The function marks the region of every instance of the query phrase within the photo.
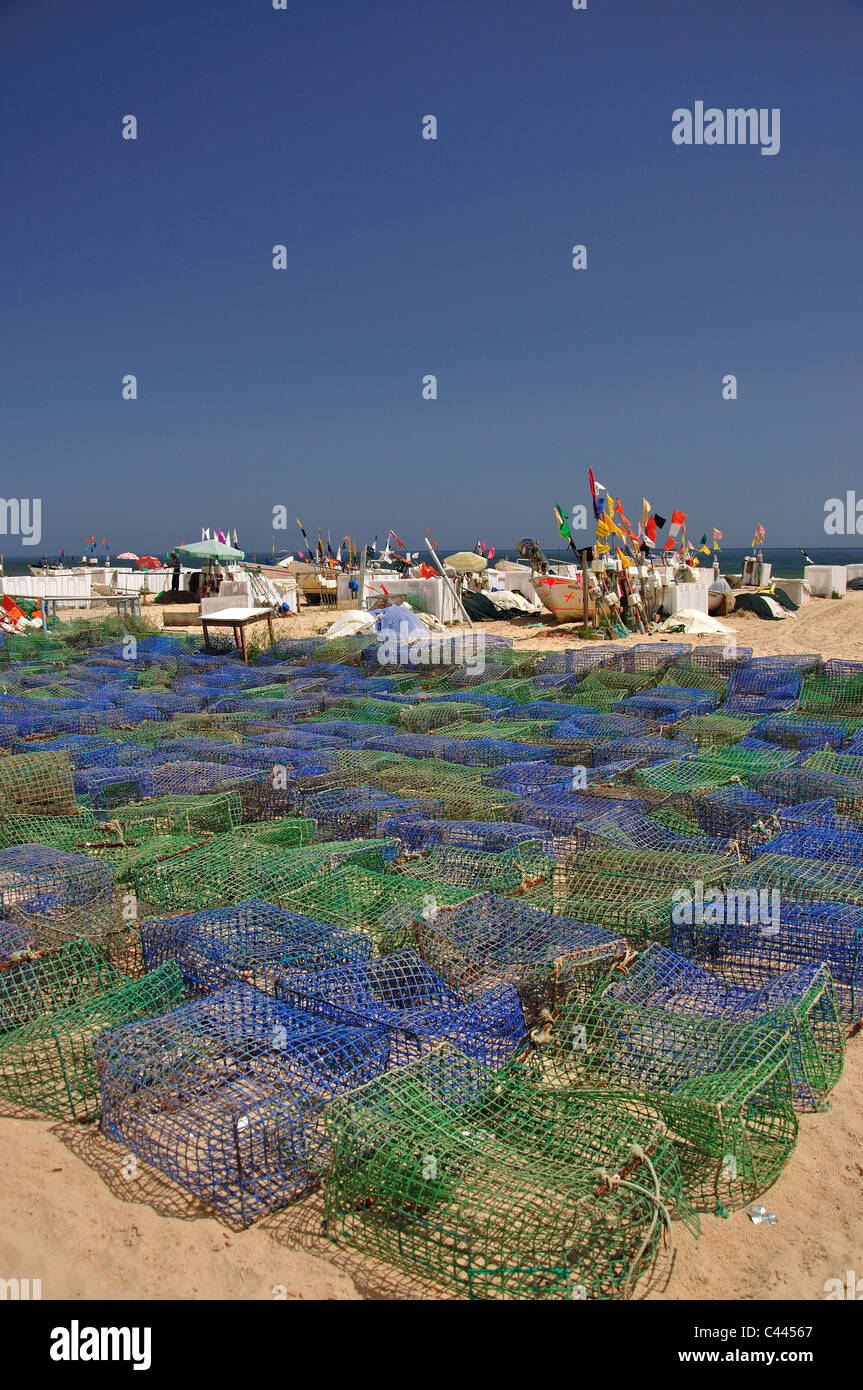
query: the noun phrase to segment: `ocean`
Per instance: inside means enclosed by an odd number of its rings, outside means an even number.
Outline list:
[[[790,578],[802,577],[806,563],[798,547],[763,547],[763,560],[772,565],[773,575]],[[822,547],[812,546],[807,552],[815,564],[845,565],[863,563],[863,546],[846,546]],[[41,553],[33,555],[3,555],[4,572],[8,576],[25,575],[29,573],[29,565],[41,561]],[[744,556],[752,553],[750,549],[728,547],[718,553],[722,573],[741,573]],[[543,544],[544,553],[552,560],[564,560],[573,558],[568,548],[554,543]],[[271,547],[264,546],[246,551],[247,559],[257,558],[262,563],[270,563],[272,556]],[[438,555],[444,557],[460,550],[473,550],[473,543],[436,546]],[[495,550],[495,558],[519,559],[514,548],[500,547]],[[411,546],[412,551],[420,551],[421,558],[428,558],[421,543],[415,540]],[[712,557],[698,556],[706,567],[712,567]],[[68,565],[80,563],[80,553],[67,560]],[[56,561],[55,555],[48,558]]]

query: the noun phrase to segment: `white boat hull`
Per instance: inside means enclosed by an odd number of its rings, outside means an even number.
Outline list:
[[[557,621],[564,622],[583,621],[583,605],[581,584],[574,578],[551,575],[533,574],[532,583],[543,604],[553,615]]]

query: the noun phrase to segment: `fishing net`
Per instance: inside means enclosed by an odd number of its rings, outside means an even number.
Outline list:
[[[439,906],[434,914],[427,914],[416,923],[419,949],[426,962],[460,994],[475,1000],[477,995],[506,984],[516,985],[528,1022],[533,1022],[544,1008],[551,1008],[571,994],[582,994],[627,951],[622,937],[581,921],[559,917],[508,897],[484,893],[453,907]]]
[[[0,1095],[12,1104],[68,1120],[92,1120],[99,1114],[99,1088],[93,1053],[94,1040],[104,1031],[133,1019],[159,1013],[178,1004],[182,997],[182,983],[177,967],[170,964],[138,980],[119,980],[107,985],[102,991],[83,994],[70,1004],[31,1017],[10,1031],[0,1034]],[[12,980],[5,976],[0,984],[0,1016],[28,1007],[32,999],[31,983],[26,974],[35,966],[20,967]],[[23,992],[25,1002],[9,996],[17,984]]]
[[[321,1121],[325,1102],[368,1081],[386,1067],[390,1041],[383,1030],[347,1027],[299,1013],[249,985],[237,984],[166,1014],[115,1028],[98,1039],[97,1056],[102,1093],[102,1128],[105,1133],[236,1226],[244,1227],[307,1192],[317,1181],[317,1169],[325,1164],[329,1147]]]
[[[526,1037],[526,1029],[516,990],[506,985],[468,1002],[455,993],[413,950],[402,950],[371,961],[310,974],[284,973],[276,981],[276,995],[290,1006],[340,1023],[386,1028],[391,1035],[391,1064],[404,1065],[445,1040],[462,1052],[491,1068],[502,1066]]]
[[[560,1010],[541,1053],[550,1078],[588,1085],[607,1085],[639,1095],[665,1123],[677,1149],[686,1197],[698,1211],[731,1211],[751,1202],[776,1180],[793,1150],[797,1135],[789,1057],[794,1020],[791,1010],[783,1005],[751,1021],[691,1016],[628,1002],[607,991],[596,994],[586,1006],[574,1001]]]
[[[662,1009],[699,1018],[717,1018],[739,1021],[761,1018],[786,1005],[793,1017],[789,1057],[795,1110],[820,1110],[841,1075],[844,1057],[844,1029],[838,1015],[832,978],[826,966],[803,966],[783,973],[761,986],[747,989],[733,984],[663,946],[652,944],[631,967],[626,976],[610,985],[606,997],[644,1009]]]
[[[372,954],[372,943],[368,936],[294,912],[285,911],[270,903],[252,899],[231,907],[144,921],[139,931],[145,967],[152,970],[170,959],[177,963],[182,973],[187,998],[199,997],[236,982],[247,981],[264,988],[280,966],[295,971],[312,971],[361,960]]]
[[[515,1073],[501,1075],[446,1044],[441,1050],[378,1078],[330,1105],[325,1122],[332,1140],[332,1169],[325,1183],[325,1214],[329,1233],[450,1293],[473,1299],[567,1299],[624,1298],[646,1290],[667,1268],[670,1211],[688,1216],[677,1159],[661,1125],[638,1102],[597,1094],[561,1093],[531,1085]]]
[[[23,755],[13,755],[0,759],[0,812],[8,812],[41,815],[74,815],[77,810],[72,770],[66,752],[35,752]]]

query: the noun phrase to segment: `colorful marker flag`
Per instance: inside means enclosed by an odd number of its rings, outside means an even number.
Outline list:
[[[719,551],[720,547],[718,543],[723,537],[723,533],[716,528],[712,528],[713,547],[714,551]]]
[[[707,537],[706,533],[702,537],[699,549],[699,553],[711,554],[710,548],[707,542]]]
[[[665,551],[673,550],[677,544],[678,538],[682,535],[686,519],[686,514],[673,509],[668,539],[664,548]]]
[[[753,541],[753,545],[755,545],[763,542],[766,536],[766,532],[764,526],[760,523],[756,526]]]
[[[598,521],[602,514],[602,502],[597,496],[597,489],[606,490],[603,484],[599,483],[595,478],[592,470],[589,466],[589,481],[595,517]]]
[[[571,541],[571,535],[566,514],[558,504],[554,505],[554,513],[557,523],[560,536],[567,542]]]

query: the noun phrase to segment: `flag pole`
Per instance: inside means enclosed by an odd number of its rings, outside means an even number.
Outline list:
[[[438,557],[427,527],[425,531],[427,539],[426,544],[438,571],[470,629],[473,630],[473,624],[461,599]]]

